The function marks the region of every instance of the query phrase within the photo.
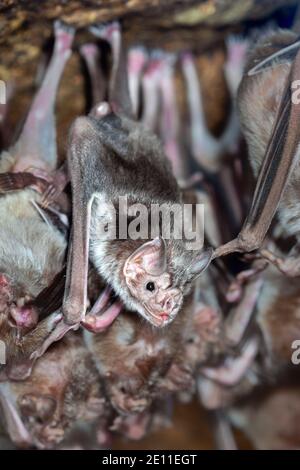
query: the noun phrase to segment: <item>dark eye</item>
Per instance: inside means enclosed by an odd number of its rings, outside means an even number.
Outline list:
[[[153,292],[155,289],[155,283],[150,281],[150,283],[149,281],[146,285],[146,289],[151,292]]]

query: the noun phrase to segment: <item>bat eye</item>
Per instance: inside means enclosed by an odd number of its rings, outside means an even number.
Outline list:
[[[151,292],[153,292],[155,289],[155,283],[151,281],[146,284],[146,289]]]

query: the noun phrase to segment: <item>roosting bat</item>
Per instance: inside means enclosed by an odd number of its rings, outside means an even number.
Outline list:
[[[254,52],[247,69],[249,73],[245,75],[241,85],[239,96],[239,105],[242,123],[249,148],[250,162],[258,176],[253,201],[247,218],[238,237],[215,251],[214,257],[222,256],[235,251],[243,252],[250,251],[260,248],[276,211],[279,205],[278,217],[288,234],[297,236],[298,174],[298,149],[299,141],[297,129],[300,117],[300,109],[292,95],[295,88],[295,81],[300,77],[300,53],[294,47],[293,52],[296,57],[292,59],[290,55],[285,56],[280,49],[295,40],[295,35],[290,32],[281,32],[270,35]],[[276,63],[272,67],[264,68],[265,58],[269,56],[273,57],[277,51],[287,59]],[[263,64],[259,72],[255,74],[251,73],[251,68],[258,60]],[[264,250],[262,254],[272,261],[277,262]],[[258,70],[257,64],[254,70]]]
[[[101,276],[120,298],[128,309],[136,311],[155,326],[163,327],[172,321],[180,309],[184,297],[188,292],[193,281],[208,265],[211,255],[211,250],[187,250],[185,240],[165,239],[161,236],[165,227],[157,226],[158,233],[156,237],[145,236],[140,239],[126,239],[127,235],[112,239],[100,236],[103,225],[113,222],[115,208],[118,214],[123,211],[118,206],[120,196],[127,197],[130,204],[138,203],[143,204],[149,215],[151,211],[151,204],[181,205],[181,194],[159,142],[154,135],[135,122],[125,117],[121,112],[127,108],[111,85],[109,95],[113,108],[118,111],[112,113],[110,103],[103,103],[93,109],[89,116],[78,118],[72,127],[70,134],[68,156],[73,198],[73,226],[71,247],[69,253],[66,288],[63,309],[65,321],[68,325],[75,325],[84,319],[86,308],[86,293],[88,261],[88,250],[91,259]],[[90,327],[101,328],[101,321],[105,321],[106,325],[115,318],[121,308],[119,303],[111,307],[106,317],[98,316],[98,327],[93,316]],[[111,81],[118,87],[119,68],[114,63]],[[88,326],[88,318],[82,323]],[[128,104],[128,95],[124,99]],[[126,218],[126,233],[128,221]]]
[[[69,335],[46,352],[36,363],[31,376],[24,381],[0,383],[0,408],[2,412],[4,423],[11,440],[19,447],[53,448],[64,439],[70,429],[77,423],[90,423],[102,419],[110,413],[109,405],[104,396],[100,379],[91,356],[85,347],[81,337],[73,333]]]
[[[52,210],[44,211],[42,207],[43,194],[55,181],[56,175],[57,155],[54,116],[54,107],[57,88],[66,62],[70,55],[74,31],[56,22],[54,52],[40,88],[33,101],[20,136],[17,141],[9,150],[2,153],[0,163],[0,211],[2,223],[0,230],[1,245],[0,250],[0,296],[1,300],[0,323],[0,338],[6,345],[7,363],[5,369],[10,370],[13,362],[20,356],[29,359],[30,355],[47,337],[59,319],[59,315],[50,316],[39,323],[35,329],[39,314],[39,308],[33,303],[37,296],[41,300],[42,293],[54,280],[57,273],[61,272],[65,261],[66,238],[59,228],[65,227],[65,222],[58,212]],[[51,311],[51,297],[48,292],[42,303]],[[52,312],[60,305],[53,308]]]

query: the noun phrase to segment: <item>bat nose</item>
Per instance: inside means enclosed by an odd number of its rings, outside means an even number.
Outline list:
[[[169,297],[170,298],[167,298],[164,304],[164,308],[168,311],[171,311],[173,307],[174,301],[173,303],[173,299]]]

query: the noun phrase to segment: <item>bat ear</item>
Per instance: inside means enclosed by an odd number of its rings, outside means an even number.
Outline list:
[[[130,255],[126,261],[124,268],[124,272],[125,276],[135,273],[141,269],[152,275],[159,275],[163,273],[166,269],[167,262],[166,261],[166,245],[164,239],[159,237],[157,237],[150,241],[145,243]]]
[[[189,267],[189,270],[191,274],[191,276],[193,280],[197,278],[209,265],[211,261],[213,253],[213,250],[214,249],[210,248],[203,251],[195,257],[195,258]]]

